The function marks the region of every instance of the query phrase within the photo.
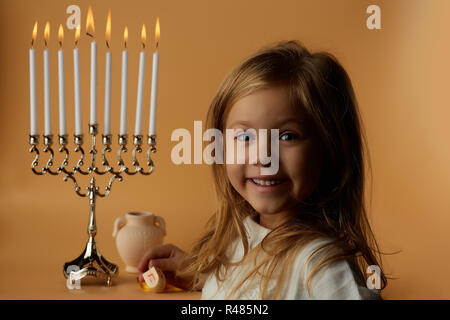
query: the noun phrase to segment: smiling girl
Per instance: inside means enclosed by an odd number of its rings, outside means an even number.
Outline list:
[[[185,289],[202,289],[202,299],[365,299],[380,298],[379,289],[386,287],[387,281],[382,271],[378,247],[368,221],[364,200],[364,137],[353,89],[347,73],[332,55],[325,53],[311,53],[296,41],[288,41],[263,49],[246,59],[227,76],[213,99],[207,115],[207,128],[216,128],[223,132],[227,129],[240,129],[234,138],[245,143],[247,149],[260,138],[244,131],[248,129],[279,129],[278,172],[272,175],[261,175],[261,168],[271,164],[262,162],[239,164],[212,164],[218,204],[216,212],[210,218],[206,232],[198,241],[189,254],[170,244],[153,248],[142,258],[139,268],[143,273],[151,266],[159,267],[165,272],[169,282]],[[368,266],[377,266],[380,288],[368,289],[364,275]],[[262,142],[270,145],[269,135]]]

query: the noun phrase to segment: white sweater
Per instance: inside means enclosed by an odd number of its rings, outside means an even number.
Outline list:
[[[375,289],[369,289],[364,285],[358,284],[348,262],[344,260],[335,262],[323,271],[321,270],[312,278],[311,287],[311,295],[309,295],[305,285],[305,280],[314,266],[312,262],[305,269],[303,277],[300,272],[308,257],[313,251],[328,241],[322,238],[311,243],[301,251],[295,259],[289,275],[285,275],[285,280],[279,295],[278,299],[292,300],[315,299],[380,299],[379,291]],[[214,273],[211,273],[207,278],[203,286],[201,299],[214,299],[223,300],[230,294],[235,285],[239,283],[243,276],[247,274],[248,266],[244,265],[231,266],[229,272],[223,282],[219,283]],[[271,230],[264,227],[255,222],[249,215],[243,222],[249,238],[249,251],[257,246]],[[237,299],[250,300],[261,299],[260,290],[260,279],[252,278],[247,280],[236,294],[230,299]],[[231,259],[233,262],[241,260],[244,253],[244,248],[240,239],[236,239],[230,247],[231,253]],[[270,280],[266,295],[270,300],[275,291],[276,280]]]

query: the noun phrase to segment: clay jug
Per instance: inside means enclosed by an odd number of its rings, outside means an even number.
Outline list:
[[[126,266],[126,271],[132,273],[138,273],[138,265],[145,252],[153,246],[163,244],[163,237],[166,235],[165,222],[163,218],[155,215],[151,212],[137,211],[127,213],[124,217],[120,217],[116,219],[114,224],[113,235],[116,239],[116,245],[120,256]]]

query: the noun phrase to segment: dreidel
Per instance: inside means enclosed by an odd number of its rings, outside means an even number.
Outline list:
[[[163,273],[159,268],[151,267],[149,270],[144,273],[143,274],[144,281],[148,288],[148,291],[158,293],[164,291],[164,290],[166,286],[166,279]]]

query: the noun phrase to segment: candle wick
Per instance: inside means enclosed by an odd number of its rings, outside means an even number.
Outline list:
[[[109,43],[110,42],[106,41],[106,46],[107,44],[108,50],[110,48]]]
[[[60,48],[62,48],[62,41],[59,41]]]
[[[160,41],[156,42],[156,49],[158,49],[158,46],[159,42]]]
[[[75,41],[75,46],[77,46],[78,42],[78,40]]]
[[[34,43],[34,39],[32,39],[31,43],[31,47],[33,47]]]
[[[145,43],[142,43],[142,46],[144,50],[145,48]]]
[[[93,38],[94,37],[91,33],[87,32],[86,33],[87,35]]]
[[[44,39],[45,47],[47,47],[47,41],[48,40]]]

